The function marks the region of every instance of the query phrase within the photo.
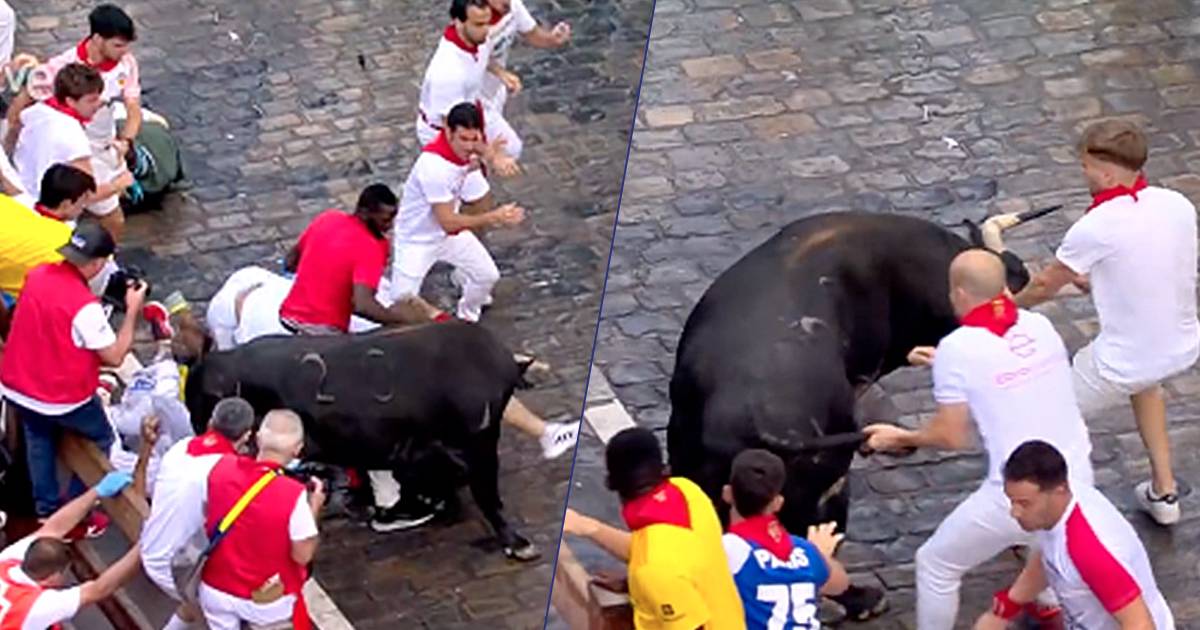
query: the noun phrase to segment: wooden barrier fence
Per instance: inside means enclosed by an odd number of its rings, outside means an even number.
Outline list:
[[[560,546],[552,593],[552,606],[573,630],[633,630],[632,611],[627,595],[612,592],[597,585],[577,559],[564,541]]]

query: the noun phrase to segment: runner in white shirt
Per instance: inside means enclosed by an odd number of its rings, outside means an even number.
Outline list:
[[[1012,586],[995,594],[992,610],[979,617],[975,630],[1003,630],[1020,612],[1024,603],[1048,586],[1062,604],[1064,627],[1068,630],[1096,630],[1141,629],[1174,630],[1176,623],[1166,601],[1158,589],[1146,551],[1132,526],[1102,493],[1089,486],[1081,486],[1068,479],[1067,464],[1055,446],[1035,440],[1019,445],[1003,466],[1004,487],[1011,504],[1011,513],[1024,530],[1035,533],[1039,550],[1029,554],[1026,566]]]
[[[521,85],[519,77],[508,70],[508,55],[518,36],[529,46],[546,49],[559,48],[570,40],[571,28],[568,22],[559,22],[549,29],[539,24],[529,11],[523,0],[488,0],[492,12],[490,29],[487,42],[490,49],[488,72],[483,79],[483,99],[488,110],[503,113],[510,92],[509,85],[514,86],[513,93],[520,92]],[[509,147],[515,157],[520,158],[520,142],[518,137],[516,146]]]
[[[102,188],[86,209],[120,242],[125,218],[119,204],[119,193],[134,183],[125,165],[125,157],[140,129],[142,121],[140,75],[138,64],[129,49],[137,36],[134,22],[122,9],[110,4],[103,4],[92,11],[89,17],[90,35],[75,46],[47,61],[38,73],[52,78],[69,64],[81,64],[96,69],[103,81],[100,107],[86,124],[86,133],[91,149],[91,173]],[[10,134],[18,132],[24,123],[22,111],[33,102],[34,96],[24,91],[15,99],[8,115]],[[119,138],[116,129],[115,107],[122,103],[126,113],[125,124]],[[112,188],[103,188],[105,184],[112,184]]]
[[[209,473],[223,455],[244,450],[249,440],[255,419],[253,408],[242,398],[226,398],[216,405],[206,433],[177,442],[163,456],[152,498],[150,515],[144,524],[139,542],[145,575],[176,602],[183,602],[172,569],[172,559],[195,538],[199,542],[204,540],[205,506]],[[164,628],[168,630],[181,629],[200,620],[200,611],[193,606],[182,605]]]
[[[457,308],[458,318],[473,322],[479,321],[483,307],[490,302],[491,289],[499,279],[499,272],[493,260],[472,230],[517,225],[524,220],[524,209],[511,203],[495,208],[489,185],[481,170],[479,159],[482,150],[483,124],[478,108],[470,103],[461,103],[450,110],[444,130],[422,150],[406,181],[397,218],[394,225],[391,288],[393,301],[418,294],[425,277],[432,266],[439,261],[451,264],[462,281],[462,295]],[[463,209],[464,202],[472,208]]]
[[[445,126],[450,110],[461,103],[470,102],[484,109],[483,94],[484,79],[489,71],[490,47],[487,43],[492,14],[487,0],[452,0],[450,11],[452,22],[446,28],[424,74],[415,125],[418,141],[424,146],[434,141]],[[521,151],[521,141],[499,110],[485,110],[487,131],[480,154],[500,176],[509,176],[520,173],[516,161]],[[501,78],[513,80],[516,76],[506,72]],[[513,88],[519,88],[519,82]]]
[[[1091,443],[1072,391],[1070,368],[1065,346],[1049,321],[1042,315],[1017,309],[1007,292],[1005,270],[1000,258],[990,251],[979,249],[959,253],[950,266],[950,300],[963,326],[943,338],[934,353],[919,347],[909,359],[917,363],[933,362],[934,397],[939,405],[934,419],[915,432],[884,423],[865,427],[869,448],[886,451],[929,446],[954,450],[966,448],[970,440],[969,418],[973,417],[989,461],[985,482],[943,521],[934,534],[916,553],[917,595],[917,626],[924,630],[950,630],[955,624],[963,575],[1013,545],[1028,545],[1032,539],[1009,514],[1002,483],[1001,466],[1015,448],[1029,439],[1044,439],[1066,451],[1073,478],[1081,488],[1092,485]],[[1050,616],[1054,611],[1049,607],[1041,613]]]
[[[0,627],[15,630],[41,630],[73,618],[83,606],[96,603],[110,596],[137,574],[139,556],[136,546],[94,579],[74,588],[63,588],[69,581],[70,553],[64,538],[86,517],[93,504],[101,497],[112,497],[130,484],[130,475],[115,471],[103,478],[97,486],[87,491],[57,511],[33,534],[0,551]]]
[[[1017,302],[1026,308],[1052,298],[1069,282],[1091,292],[1100,323],[1100,335],[1074,356],[1074,387],[1085,418],[1130,400],[1140,433],[1149,455],[1153,478],[1137,485],[1136,495],[1142,508],[1163,526],[1178,522],[1181,513],[1172,469],[1165,408],[1161,382],[1190,368],[1200,355],[1200,322],[1197,318],[1197,220],[1195,206],[1180,193],[1148,185],[1142,172],[1148,153],[1145,134],[1130,122],[1113,120],[1096,124],[1085,130],[1080,147],[1084,176],[1094,197],[1092,205],[1069,230],[1052,263],[1033,278],[1028,287],[1017,296]]]

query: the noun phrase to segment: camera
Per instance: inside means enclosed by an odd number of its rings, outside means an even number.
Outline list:
[[[315,462],[302,462],[295,465],[283,468],[283,474],[288,477],[295,479],[303,484],[310,490],[314,489],[313,479],[321,479],[328,488],[337,474],[330,468],[322,464]]]
[[[151,289],[144,272],[136,266],[118,268],[109,278],[101,298],[104,303],[110,305],[118,312],[125,312],[125,297],[128,287],[134,282],[146,282],[148,299]]]

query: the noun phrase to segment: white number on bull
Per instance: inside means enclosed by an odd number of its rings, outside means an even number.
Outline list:
[[[330,404],[335,401],[335,397],[322,391],[324,387],[328,371],[323,357],[319,353],[312,352],[303,356],[300,364],[305,365],[310,363],[314,363],[320,368],[320,376],[315,391],[315,396],[316,402],[324,404]]]
[[[768,630],[785,630],[790,616],[793,625],[811,630],[819,630],[821,624],[817,618],[816,586],[810,583],[796,583],[791,585],[783,584],[759,585],[756,594],[758,600],[772,605],[772,613],[767,625]]]

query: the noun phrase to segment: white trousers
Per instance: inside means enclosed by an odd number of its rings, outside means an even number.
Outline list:
[[[1112,408],[1131,404],[1130,397],[1158,385],[1160,381],[1133,383],[1117,383],[1105,378],[1101,373],[1094,355],[1094,341],[1078,351],[1072,360],[1073,383],[1079,408],[1082,416],[1086,419],[1102,411]]]
[[[199,602],[210,630],[241,630],[243,621],[255,625],[270,625],[290,620],[292,618],[296,595],[286,595],[270,604],[258,604],[251,600],[238,598],[201,583],[199,591]]]
[[[515,160],[519,160],[523,151],[523,141],[506,119],[502,113],[502,109],[485,104],[484,113],[486,137],[490,143],[500,136],[505,139],[504,152]],[[441,130],[426,122],[419,114],[414,126],[420,146],[424,146],[435,140]]]
[[[1031,546],[1035,540],[1033,534],[1023,530],[1010,513],[1010,505],[1001,483],[986,482],[954,509],[916,553],[917,609],[917,627],[921,630],[953,630],[959,607],[959,592],[964,574],[1013,546]],[[1090,471],[1081,475],[1080,483],[1091,485]],[[1053,599],[1047,592],[1040,599]]]
[[[464,231],[435,242],[414,243],[398,241],[394,244],[390,299],[394,301],[419,294],[424,279],[435,263],[442,262],[452,265],[458,277],[462,279],[462,294],[457,307],[457,318],[477,323],[481,316],[483,306],[487,304],[494,286],[501,276],[493,258],[472,231]]]

